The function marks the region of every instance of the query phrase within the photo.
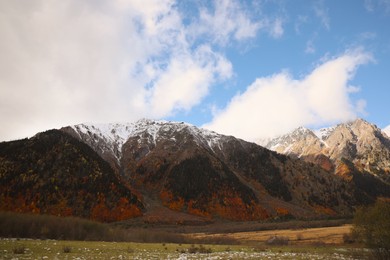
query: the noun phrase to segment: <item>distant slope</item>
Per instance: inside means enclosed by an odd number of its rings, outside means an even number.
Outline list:
[[[315,131],[301,127],[288,134],[276,138],[268,142],[265,147],[284,154],[318,164],[323,168],[330,171],[342,177],[347,181],[353,183],[359,190],[373,198],[377,196],[390,196],[390,138],[376,126],[361,119],[358,119],[350,123],[340,124],[336,126]]]
[[[32,138],[17,141],[0,143],[0,210],[7,210],[21,212],[43,213],[61,216],[79,216],[104,221],[115,221],[142,215],[143,205],[139,199],[110,167],[108,163],[101,159],[90,147],[59,130],[52,130],[39,134]]]

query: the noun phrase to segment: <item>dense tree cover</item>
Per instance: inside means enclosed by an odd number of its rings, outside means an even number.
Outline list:
[[[167,175],[167,180],[160,195],[163,201],[169,208],[177,210],[184,210],[192,214],[208,217],[215,216],[233,220],[248,220],[263,219],[268,217],[266,211],[259,206],[256,196],[252,190],[241,183],[235,175],[220,161],[214,161],[210,158],[199,156],[195,156],[184,160],[174,166]]]
[[[0,210],[37,213],[61,216],[77,216],[89,218],[101,221],[114,221],[142,215],[142,204],[134,193],[114,172],[107,162],[101,159],[89,146],[58,130],[51,130],[31,138],[10,142],[0,143]]]
[[[354,218],[354,222],[353,233],[357,239],[365,244],[369,247],[373,249],[374,254],[377,259],[390,259],[390,199],[378,199],[375,205],[361,208],[357,211]]]

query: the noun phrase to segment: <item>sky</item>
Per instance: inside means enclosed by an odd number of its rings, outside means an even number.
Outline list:
[[[143,118],[182,121],[219,132],[252,141],[284,134],[300,126],[319,128],[362,118],[390,131],[390,0],[245,0],[240,1],[226,0],[69,0],[63,1],[45,0],[0,1],[0,142],[29,137],[41,131],[82,123],[130,122]]]

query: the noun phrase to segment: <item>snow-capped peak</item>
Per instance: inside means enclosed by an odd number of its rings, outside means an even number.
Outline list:
[[[283,135],[282,135],[271,140],[264,146],[267,148],[276,151],[278,147],[288,147],[292,144],[300,140],[302,140],[308,137],[309,136],[315,136],[313,132],[309,129],[304,127],[300,127],[287,134]]]
[[[382,132],[386,133],[389,138],[390,136],[390,125],[388,126],[382,130],[384,131]]]
[[[316,136],[322,141],[325,141],[331,134],[334,130],[335,130],[336,126],[333,126],[329,127],[323,128],[313,131]]]
[[[182,122],[173,122],[162,120],[141,119],[135,122],[127,123],[90,124],[82,124],[71,126],[71,127],[78,135],[78,137],[100,153],[103,154],[111,151],[118,161],[122,155],[122,146],[129,138],[137,136],[148,139],[148,143],[155,144],[161,136],[166,136],[186,129],[200,145],[207,146],[213,150],[215,146],[220,147],[220,140],[223,136],[212,131],[201,129],[189,124]]]

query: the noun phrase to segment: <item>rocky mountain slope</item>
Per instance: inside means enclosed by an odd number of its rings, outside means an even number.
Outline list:
[[[389,184],[390,182],[390,140],[386,133],[374,125],[367,122],[361,119],[358,119],[353,122],[342,124],[336,126],[315,131],[301,127],[289,134],[274,139],[268,142],[265,147],[283,154],[302,159],[319,164],[325,169],[333,171],[347,178],[351,178],[352,172],[359,172],[370,175],[383,182]]]
[[[71,208],[70,214],[110,221],[140,216],[141,221],[180,223],[226,219],[243,221],[271,218],[309,218],[333,215],[349,215],[357,205],[373,202],[377,196],[390,196],[390,189],[383,181],[373,189],[368,189],[367,184],[377,184],[377,178],[370,174],[362,173],[358,167],[346,160],[336,166],[330,157],[323,156],[331,165],[327,168],[273,152],[258,145],[229,136],[225,136],[184,123],[150,120],[144,119],[133,123],[100,125],[82,124],[42,133],[31,139],[0,144],[0,169],[1,195],[7,202],[0,205],[2,209],[33,211],[36,204],[40,212],[55,214],[51,207],[61,210]],[[328,144],[307,129],[299,129],[294,136],[273,145],[289,151],[296,151],[291,142],[305,136],[303,142],[312,142],[315,149],[319,151]],[[346,166],[354,181],[349,181],[345,176],[332,174],[328,168]],[[10,207],[19,199],[23,201],[23,210]],[[295,157],[301,157],[307,151],[302,149]],[[52,193],[55,199],[48,200]],[[26,158],[29,163],[24,165]]]
[[[282,214],[300,216],[318,214],[326,212],[330,214],[345,213],[349,212],[353,206],[364,201],[372,201],[376,195],[369,194],[353,185],[345,184],[342,178],[337,177],[318,167],[274,153],[255,144],[195,127],[189,124],[163,121],[143,120],[127,124],[90,125],[82,124],[61,129],[89,145],[104,158],[111,163],[112,167],[119,173],[136,189],[142,192],[144,196],[154,202],[159,201],[170,209],[206,217],[218,217],[242,220],[258,219]],[[359,194],[359,199],[355,199],[355,194]]]

